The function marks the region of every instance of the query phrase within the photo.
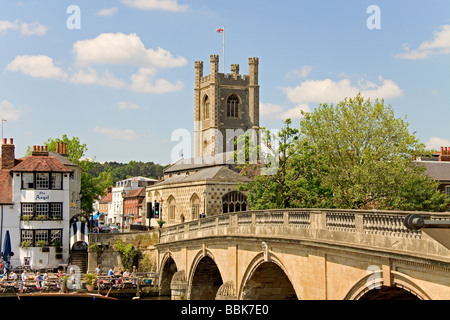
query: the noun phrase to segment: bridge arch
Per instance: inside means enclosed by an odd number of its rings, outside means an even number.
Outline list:
[[[359,279],[346,295],[344,300],[414,300],[418,299],[423,300],[431,300],[431,298],[416,284],[412,278],[402,273],[395,271],[391,271],[392,279],[392,283],[390,286],[384,283],[383,276],[383,272],[380,270],[373,273],[368,274]]]
[[[166,252],[161,260],[159,280],[159,290],[160,295],[167,296],[171,296],[171,285],[172,279],[175,274],[178,270],[176,263],[174,258],[170,252]]]
[[[211,251],[204,249],[197,254],[193,261],[191,270],[188,282],[187,297],[188,300],[215,300],[217,292],[223,283],[223,278],[217,264]]]
[[[297,300],[298,296],[295,290],[291,280],[285,268],[279,259],[271,253],[264,252],[258,254],[252,261],[247,268],[242,281],[238,295],[239,300]]]

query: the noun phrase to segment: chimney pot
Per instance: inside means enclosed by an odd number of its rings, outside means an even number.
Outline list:
[[[56,153],[59,153],[60,152],[59,148],[60,150],[59,146],[59,142],[56,142]]]
[[[3,144],[6,144],[7,142],[7,138],[3,138]]]
[[[13,144],[13,138],[10,138],[10,144]]]

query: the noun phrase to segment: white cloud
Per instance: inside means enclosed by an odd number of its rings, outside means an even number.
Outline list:
[[[123,140],[135,140],[139,138],[143,137],[146,135],[139,134],[134,131],[135,130],[129,129],[121,130],[114,128],[113,129],[98,127],[98,126],[93,129],[94,132],[96,132],[107,135],[108,137],[112,139]]]
[[[441,146],[446,147],[450,146],[450,139],[441,138],[437,137],[431,137],[425,145],[427,146],[425,147],[431,150],[435,150],[439,151]]]
[[[64,80],[68,77],[67,73],[60,68],[54,65],[53,59],[47,56],[42,55],[32,56],[26,55],[21,56],[16,56],[14,60],[7,65],[6,69],[10,71],[17,72],[21,72],[27,75],[38,78],[50,78]]]
[[[168,51],[158,47],[156,50],[152,49],[146,49],[140,38],[134,33],[128,35],[121,33],[103,33],[92,39],[78,41],[73,45],[73,49],[77,63],[82,64],[129,64],[149,68],[167,68],[180,67],[187,64],[187,60],[183,57],[175,57]]]
[[[5,20],[1,20],[3,21],[0,21],[0,32],[7,32],[8,30],[12,30],[19,31],[21,35],[27,36],[36,35],[41,36],[45,35],[48,29],[48,27],[44,25],[37,22],[30,23],[26,23],[19,20],[16,20],[13,22]]]
[[[120,110],[140,109],[143,108],[139,106],[139,105],[125,101],[121,101],[117,103],[117,108]]]
[[[299,104],[307,104],[312,102],[321,103],[331,102],[336,103],[348,97],[355,97],[359,91],[364,98],[381,98],[386,99],[399,97],[403,94],[401,89],[394,81],[380,77],[379,76],[380,85],[363,79],[359,81],[357,85],[352,84],[349,79],[345,79],[338,81],[334,81],[329,79],[321,80],[307,80],[303,82],[298,86],[294,87],[287,87],[281,88],[287,96],[291,102]]]
[[[85,84],[96,84],[109,87],[116,88],[121,88],[126,86],[126,83],[123,81],[114,77],[114,75],[107,71],[102,74],[104,75],[99,76],[96,70],[89,66],[86,70],[80,69],[73,75],[71,76],[70,80],[72,83]]]
[[[422,42],[416,49],[410,49],[408,45],[404,44],[403,45],[405,52],[397,54],[396,57],[400,59],[417,60],[426,58],[432,55],[439,54],[450,54],[450,25],[444,25],[440,27],[440,31],[434,33],[434,39],[432,40]]]
[[[0,118],[9,121],[17,121],[19,118],[22,111],[17,108],[12,104],[6,100],[4,100],[0,102]]]
[[[165,93],[177,91],[182,90],[184,84],[180,81],[178,81],[174,84],[164,79],[153,79],[155,75],[155,70],[148,68],[140,68],[137,74],[132,75],[131,80],[133,81],[129,87],[130,90],[138,92],[155,93]]]
[[[122,0],[122,3],[131,7],[144,10],[154,10],[177,11],[186,11],[189,7],[186,5],[182,5],[178,4],[177,0]]]
[[[99,11],[98,11],[96,15],[101,16],[110,16],[114,15],[117,11],[117,8],[115,7],[111,7],[113,8],[108,8],[102,9]]]
[[[306,66],[302,66],[301,69],[294,69],[288,72],[286,76],[289,77],[302,78],[306,78],[313,68],[312,66],[304,65]]]
[[[301,104],[293,108],[286,107],[275,104],[267,103],[260,103],[260,114],[263,118],[270,119],[278,119],[285,120],[289,118],[292,119],[299,119],[302,117],[301,110],[305,112],[310,112],[310,107],[306,104]]]

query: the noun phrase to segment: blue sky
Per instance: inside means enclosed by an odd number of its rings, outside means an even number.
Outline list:
[[[14,138],[17,156],[23,156],[28,146],[41,145],[49,138],[58,138],[64,134],[77,137],[89,147],[86,155],[100,161],[150,161],[167,164],[173,161],[171,152],[179,141],[171,141],[171,135],[177,129],[193,130],[194,83],[194,61],[204,61],[204,74],[209,74],[209,55],[219,53],[222,73],[222,35],[214,31],[220,27],[225,26],[225,71],[229,73],[232,62],[240,65],[240,73],[248,74],[248,57],[259,57],[261,125],[271,129],[281,128],[283,119],[290,116],[296,124],[300,109],[311,111],[321,103],[339,101],[360,91],[365,97],[382,98],[394,108],[397,117],[407,117],[412,132],[429,147],[450,146],[450,135],[447,129],[450,118],[450,2],[445,0],[413,1],[368,1],[358,0],[288,1],[245,0],[235,1],[196,0],[38,1],[12,1],[0,0],[0,117],[8,121],[3,122],[4,138]],[[373,4],[379,8],[379,15],[374,11],[366,9]],[[379,28],[369,29],[368,25],[379,23]]]

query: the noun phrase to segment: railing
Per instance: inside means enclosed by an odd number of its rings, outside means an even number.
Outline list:
[[[318,242],[337,243],[353,246],[379,248],[412,252],[420,249],[424,255],[448,255],[448,251],[428,236],[424,237],[422,231],[414,231],[405,227],[403,222],[406,215],[413,212],[393,211],[321,209],[284,209],[282,210],[266,210],[224,214],[205,218],[165,227],[160,229],[160,246],[166,243],[198,239],[204,237],[227,236],[244,236],[285,239],[301,239]],[[420,212],[425,218],[434,220],[450,219],[450,212],[442,213]],[[423,241],[422,242],[398,241],[399,239]],[[424,242],[428,243],[424,247]]]

